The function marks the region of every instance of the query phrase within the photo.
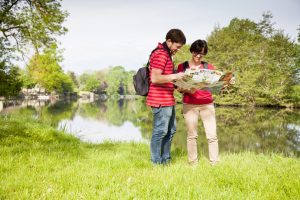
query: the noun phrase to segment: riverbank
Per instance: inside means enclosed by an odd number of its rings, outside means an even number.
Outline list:
[[[201,158],[199,167],[193,168],[186,164],[186,153],[176,149],[172,151],[173,160],[170,166],[152,166],[149,160],[149,148],[148,144],[124,143],[107,143],[94,145],[81,142],[72,136],[56,130],[45,123],[37,120],[19,117],[6,117],[0,116],[0,199],[297,199],[300,195],[300,162],[298,158],[290,158],[275,154],[268,155],[256,154],[250,152],[235,154],[222,154],[220,165],[213,167],[209,166],[207,158]]]
[[[28,98],[12,97],[9,99],[5,99],[4,97],[0,97],[0,106],[1,108],[1,103],[6,102],[24,101],[29,100],[36,100],[40,101],[47,100],[55,101],[64,100],[73,100],[82,99],[92,101],[96,101],[98,100],[105,101],[109,99],[115,99],[113,100],[119,99],[136,100],[138,99],[145,100],[145,97],[137,95],[121,95],[117,94],[108,96],[105,94],[97,94],[90,92],[85,91],[81,91],[75,95],[59,96],[51,98],[50,96],[40,96],[40,98]],[[254,103],[244,101],[246,100],[236,99],[234,97],[226,96],[214,95],[214,103],[217,105],[224,106],[247,107],[247,106],[254,107],[280,108],[291,108],[300,109],[300,101],[296,102],[282,102],[277,104],[268,102],[262,99],[259,99]],[[182,104],[182,96],[179,92],[175,92],[175,99],[178,104]]]

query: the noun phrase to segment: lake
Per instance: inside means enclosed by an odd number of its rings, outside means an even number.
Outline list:
[[[133,100],[112,100],[91,102],[87,100],[81,100],[75,101],[62,101],[54,102],[33,100],[27,101],[0,101],[0,115],[20,115],[28,117],[34,117],[44,121],[56,128],[62,130],[79,138],[83,141],[93,143],[101,143],[105,141],[122,142],[150,142],[152,126],[152,114],[150,108],[146,106],[143,99]],[[216,106],[217,124],[217,131],[219,140],[220,152],[227,153],[235,153],[249,151],[259,153],[280,153],[286,156],[294,156],[299,157],[300,153],[300,109],[253,108],[249,107],[228,107]],[[186,151],[186,131],[183,117],[181,113],[182,105],[178,104],[176,107],[177,117],[177,132],[174,137],[173,144],[175,149]],[[199,135],[198,140],[199,154],[208,155],[207,143],[201,121],[199,121]]]

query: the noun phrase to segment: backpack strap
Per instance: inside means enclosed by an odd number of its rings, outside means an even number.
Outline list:
[[[201,61],[202,66],[203,64],[204,69],[208,69],[208,63],[204,61]]]
[[[152,50],[151,54],[149,56],[148,63],[147,61],[146,67],[148,67],[149,69],[150,63],[150,58],[153,53],[157,50],[159,49],[163,49],[168,52],[169,57],[171,60],[172,62],[172,57],[171,52],[170,52],[168,47],[165,41],[162,45],[163,45],[163,48],[156,47],[154,50]],[[173,73],[175,73],[174,69],[173,68]]]
[[[189,66],[188,61],[185,61],[183,64],[183,71],[184,73]]]
[[[170,51],[165,41],[162,45],[163,45],[165,52],[166,50],[168,54],[170,59],[171,59],[172,62],[172,56]]]
[[[186,70],[189,66],[188,61],[185,61],[183,64],[183,72],[186,71]],[[204,69],[208,69],[208,63],[204,61],[201,61],[202,66],[203,64]]]
[[[158,49],[160,48],[157,47],[153,50],[152,50],[151,54],[149,56],[148,63],[147,61],[146,67],[150,68],[149,67],[150,63],[150,58],[153,53]]]

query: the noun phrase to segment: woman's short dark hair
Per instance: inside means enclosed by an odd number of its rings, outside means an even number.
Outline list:
[[[207,42],[204,40],[197,40],[193,42],[190,48],[190,52],[193,53],[193,52],[200,53],[203,51],[204,48],[204,55],[206,55],[208,51],[208,49]]]
[[[186,38],[183,32],[179,29],[171,29],[171,31],[170,29],[166,35],[166,40],[170,39],[171,41],[176,43],[180,43],[184,45],[186,42]]]

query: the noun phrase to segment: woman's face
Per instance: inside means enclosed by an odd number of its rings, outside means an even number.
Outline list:
[[[195,63],[197,63],[201,62],[202,57],[204,57],[204,49],[202,49],[201,52],[192,52],[192,58]]]

